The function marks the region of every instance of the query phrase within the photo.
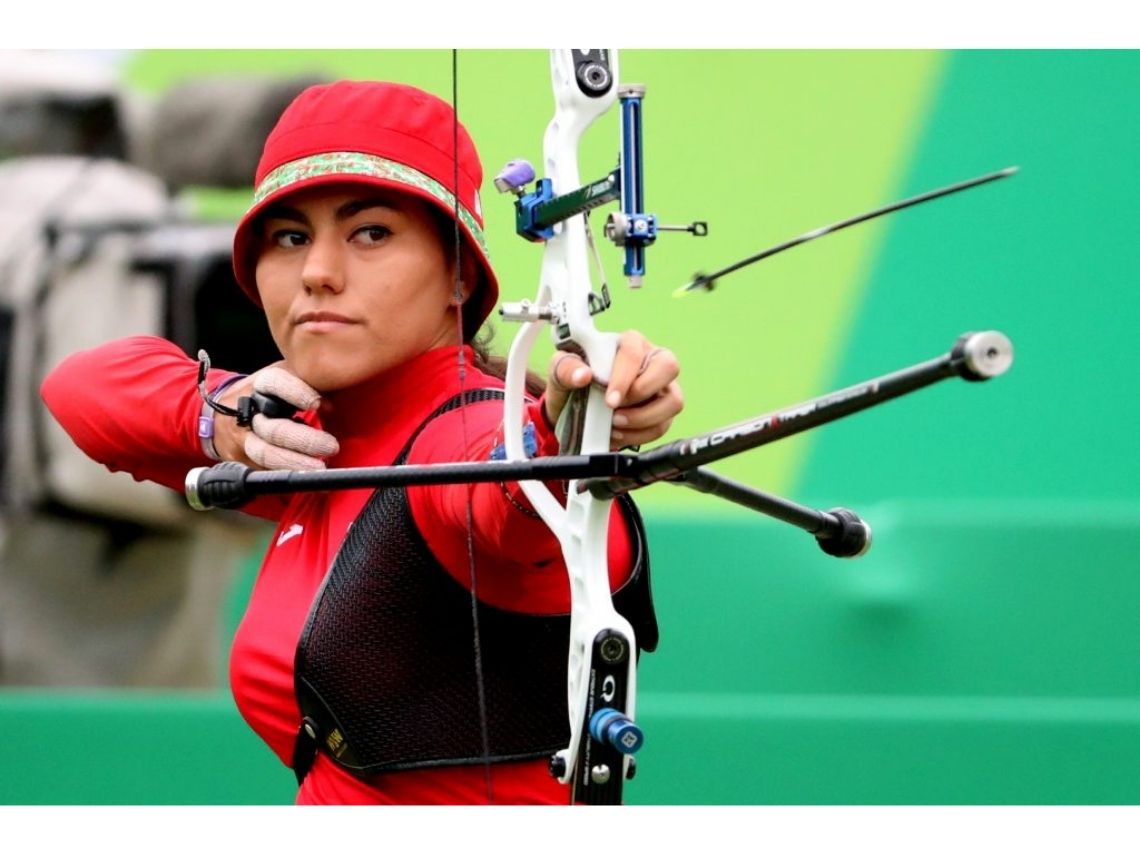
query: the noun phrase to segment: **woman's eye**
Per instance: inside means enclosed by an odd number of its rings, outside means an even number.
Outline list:
[[[277,246],[284,248],[292,248],[304,245],[307,241],[307,236],[302,232],[294,230],[279,230],[271,233],[271,242]]]
[[[390,229],[384,226],[376,225],[371,225],[358,228],[353,235],[353,240],[360,242],[367,245],[377,243],[381,241],[392,233]]]

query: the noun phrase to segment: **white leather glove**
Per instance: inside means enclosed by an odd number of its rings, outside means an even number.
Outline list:
[[[285,418],[269,418],[259,413],[254,415],[251,425],[252,431],[245,436],[244,449],[250,460],[266,469],[317,470],[326,469],[325,459],[339,452],[338,442],[331,434],[302,423]],[[257,372],[251,377],[254,391],[277,397],[302,411],[316,410],[320,401],[320,394],[297,377],[282,368],[271,366]]]

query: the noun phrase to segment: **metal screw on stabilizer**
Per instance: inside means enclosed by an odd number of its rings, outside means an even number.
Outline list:
[[[599,784],[604,784],[610,781],[611,771],[608,765],[600,764],[591,768],[590,774],[592,782]]]

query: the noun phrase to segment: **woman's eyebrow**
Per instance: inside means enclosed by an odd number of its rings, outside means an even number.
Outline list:
[[[261,220],[266,221],[273,219],[277,219],[296,222],[308,226],[310,222],[307,216],[299,210],[283,204],[273,204],[266,209],[261,215]]]
[[[382,208],[399,213],[402,209],[399,204],[393,200],[386,197],[369,197],[349,201],[337,208],[335,215],[338,220],[348,219],[365,210],[376,208]]]
[[[402,206],[393,199],[378,196],[350,200],[337,208],[334,215],[337,220],[347,220],[365,210],[380,208],[396,212],[403,211]],[[262,220],[277,219],[295,222],[307,226],[311,225],[310,220],[301,210],[285,204],[272,204],[261,214]]]

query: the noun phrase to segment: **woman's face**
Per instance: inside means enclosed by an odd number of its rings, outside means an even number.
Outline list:
[[[362,186],[338,186],[299,191],[264,213],[255,279],[272,335],[291,370],[320,393],[348,388],[388,371],[429,350],[458,343],[453,265],[428,205],[408,195]]]

